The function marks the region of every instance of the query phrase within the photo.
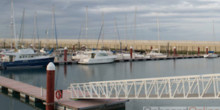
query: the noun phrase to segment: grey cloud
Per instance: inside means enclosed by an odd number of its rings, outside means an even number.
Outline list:
[[[19,30],[23,7],[26,9],[25,22],[25,37],[31,37],[33,32],[33,17],[36,10],[38,14],[38,19],[39,33],[42,39],[45,37],[45,30],[51,27],[51,9],[52,5],[55,5],[57,26],[59,38],[77,38],[82,24],[85,25],[85,7],[88,6],[88,29],[89,38],[96,39],[100,30],[101,24],[101,13],[104,9],[105,13],[105,24],[104,28],[105,32],[105,39],[111,39],[116,38],[114,28],[114,19],[117,18],[120,35],[121,36],[125,35],[125,16],[127,15],[127,32],[129,40],[134,34],[134,17],[135,7],[137,7],[137,35],[136,39],[144,39],[155,40],[156,32],[156,17],[158,14],[160,21],[162,38],[165,40],[212,40],[206,36],[211,34],[210,30],[211,30],[210,24],[212,19],[216,19],[216,29],[218,29],[218,25],[220,16],[218,13],[220,12],[220,3],[216,0],[19,0],[15,0],[14,3],[16,23],[17,30]],[[10,38],[10,0],[5,1],[3,0],[0,5],[0,14],[3,15],[0,19],[0,35],[2,38],[6,36]],[[216,30],[216,37],[220,33]]]

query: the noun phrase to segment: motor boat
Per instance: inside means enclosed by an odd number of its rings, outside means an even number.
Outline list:
[[[167,58],[167,55],[165,55],[159,52],[158,51],[157,49],[153,49],[153,50],[150,51],[152,52],[145,54],[148,55],[152,58]]]
[[[73,52],[72,56],[72,60],[77,61],[78,61],[82,58],[86,58],[88,55],[83,53],[86,51],[75,51],[77,52]]]
[[[86,51],[82,54],[84,54],[84,57],[81,57],[78,62],[80,64],[97,64],[106,63],[110,63],[115,61],[116,57],[117,56],[113,55],[113,53],[109,51],[97,50],[94,50],[90,51]]]
[[[215,51],[208,51],[208,54],[206,54],[205,53],[204,58],[217,58],[219,56],[213,52]]]
[[[29,67],[40,66],[48,66],[46,65],[50,62],[54,62],[54,56],[48,55],[44,55],[34,52],[34,50],[30,48],[26,49],[18,49],[17,51],[11,52],[4,52],[0,53],[1,59],[0,66],[2,69],[6,69],[12,67],[26,67],[31,66]]]

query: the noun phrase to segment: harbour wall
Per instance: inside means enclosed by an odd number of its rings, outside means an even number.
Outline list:
[[[181,54],[196,54],[198,51],[198,47],[200,52],[201,53],[205,53],[207,47],[209,51],[215,51],[216,53],[220,53],[220,42],[216,41],[177,41],[171,40],[173,41],[165,40],[158,41],[156,40],[121,40],[121,44],[118,40],[99,40],[98,46],[97,44],[97,40],[91,39],[85,40],[87,39],[76,40],[78,39],[59,39],[58,42],[59,47],[64,48],[62,47],[66,47],[69,49],[74,49],[72,48],[78,49],[82,47],[82,46],[86,46],[88,48],[95,48],[102,49],[100,48],[115,50],[119,50],[120,48],[124,49],[127,47],[128,50],[131,46],[134,50],[139,51],[149,51],[152,49],[156,49],[160,48],[161,52],[165,53],[167,52],[171,52],[172,54],[173,49],[176,48],[177,52]],[[56,48],[56,41],[53,39],[44,39],[36,40],[28,39],[24,39],[23,41],[18,44],[25,46],[23,47],[28,47],[31,45],[37,48],[41,48],[45,47],[50,48]],[[15,47],[14,39],[0,39],[0,47],[3,48],[10,48],[12,44],[12,47]]]

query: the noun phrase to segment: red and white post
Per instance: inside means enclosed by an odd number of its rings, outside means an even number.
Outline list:
[[[64,62],[67,62],[67,52],[68,50],[66,46],[64,49]]]
[[[50,62],[47,66],[47,84],[46,99],[46,110],[54,110],[54,89],[55,85],[54,87],[55,83],[55,67],[54,63]]]
[[[206,47],[206,54],[208,54],[208,47]]]
[[[133,53],[133,49],[131,45],[130,50],[130,59],[134,58],[133,57],[132,55]]]

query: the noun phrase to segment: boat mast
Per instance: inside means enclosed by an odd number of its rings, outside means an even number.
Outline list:
[[[88,47],[88,6],[86,6],[86,30],[85,28],[86,34],[86,43]]]
[[[11,23],[12,33],[14,37],[15,49],[19,49],[17,47],[17,40],[16,29],[15,22],[14,13],[13,0],[11,0]],[[11,43],[11,47],[12,49],[12,45]]]
[[[35,23],[36,21],[36,34],[38,43],[38,47],[40,50],[40,43],[38,30],[38,24],[37,15],[37,11],[36,13],[35,17],[36,15],[35,21],[36,19]]]
[[[134,45],[135,47],[135,43],[136,33],[136,19],[137,7],[135,7],[135,12],[134,25],[134,35],[133,42],[134,40]],[[134,47],[134,49],[135,49],[135,48]]]
[[[214,41],[216,41],[215,34],[215,29],[214,22],[214,18],[213,20],[213,35]]]
[[[49,45],[48,46],[49,42],[49,37],[48,26],[45,31],[47,43],[46,43],[45,47],[48,47]]]
[[[81,24],[80,30],[78,38],[78,50],[80,50],[80,44],[81,36],[82,32],[83,24]]]
[[[53,35],[56,41],[56,49],[58,49],[58,44],[57,35],[56,24],[55,13],[55,9],[53,5],[52,8],[52,37]]]
[[[21,43],[21,45],[25,44],[23,43],[24,31],[24,21],[25,13],[25,9],[24,7],[23,12],[22,18],[20,31],[19,42],[19,46]]]
[[[160,42],[159,44],[160,36],[160,28],[158,16],[157,17],[157,32],[158,42],[157,40],[158,46],[158,51],[160,54]]]
[[[117,21],[116,17],[115,19],[115,28],[116,36],[118,37],[120,48],[120,52],[121,50],[121,44],[122,46],[121,41],[118,28]]]
[[[103,25],[102,34],[102,49],[104,46],[104,12],[102,12],[102,27]]]
[[[33,47],[35,48],[36,41],[37,33],[37,12],[35,12],[34,19],[34,34],[33,38],[34,36],[33,41],[34,39]]]
[[[127,13],[125,16],[125,34],[124,38],[126,46],[127,46]]]

